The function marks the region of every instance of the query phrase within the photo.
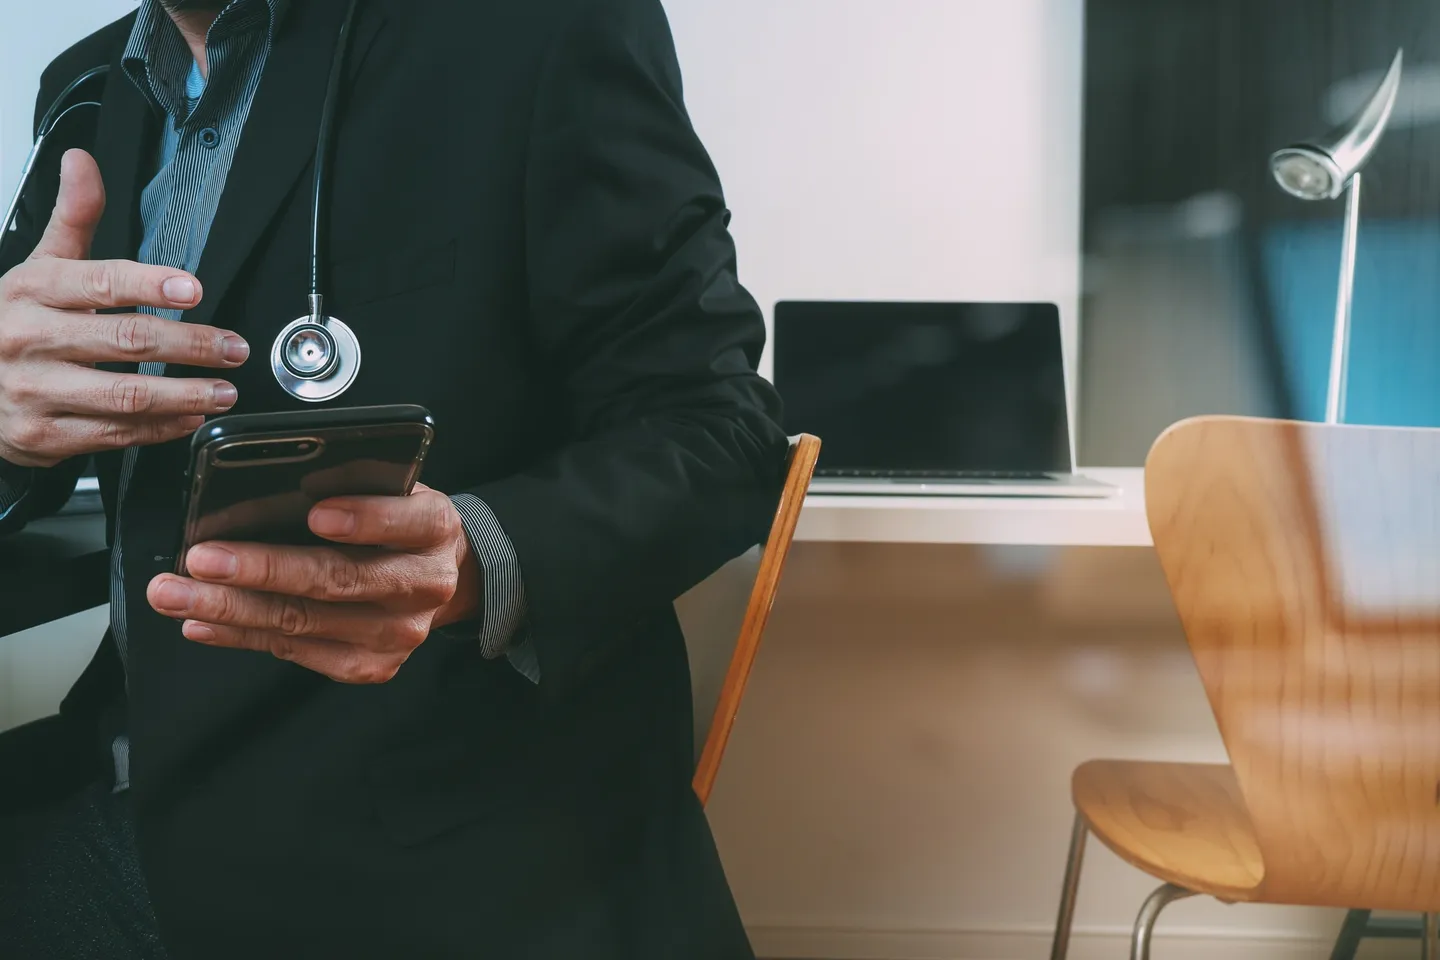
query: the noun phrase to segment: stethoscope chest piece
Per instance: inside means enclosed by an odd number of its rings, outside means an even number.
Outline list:
[[[340,320],[311,314],[299,318],[287,325],[274,340],[271,356],[272,370],[281,387],[292,396],[307,402],[321,402],[337,398],[352,385],[359,371],[361,360],[360,345],[354,332]]]

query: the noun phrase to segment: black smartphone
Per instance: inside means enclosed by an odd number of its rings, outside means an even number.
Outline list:
[[[182,545],[177,560],[177,574],[185,575],[185,557],[191,547],[206,541],[223,540],[309,546],[325,542],[308,530],[308,511],[319,501],[338,496],[405,496],[414,488],[435,435],[432,417],[425,408],[409,404],[224,416],[210,421],[193,436]]]

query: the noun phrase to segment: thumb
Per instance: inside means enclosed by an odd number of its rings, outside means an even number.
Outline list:
[[[53,213],[43,236],[30,258],[88,259],[95,231],[105,207],[105,191],[98,165],[85,150],[71,149],[63,155],[61,167],[61,184]]]

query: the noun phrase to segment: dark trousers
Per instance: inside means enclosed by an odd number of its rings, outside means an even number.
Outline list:
[[[0,734],[0,957],[12,960],[158,960],[164,955],[136,851],[133,825],[127,794],[113,794],[109,782],[100,779],[47,797],[39,779],[50,774],[57,757],[36,749],[40,725]]]

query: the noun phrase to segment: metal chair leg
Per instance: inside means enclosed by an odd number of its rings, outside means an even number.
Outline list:
[[[1354,960],[1360,944],[1367,932],[1371,914],[1369,910],[1352,909],[1347,913],[1331,954],[1331,960]]]
[[[1088,827],[1082,815],[1077,812],[1075,819],[1062,889],[1062,893],[1051,952],[1051,960],[1066,960],[1085,847],[1088,834]]]
[[[1149,960],[1151,941],[1156,920],[1165,907],[1176,901],[1194,896],[1194,892],[1175,885],[1167,883],[1153,892],[1142,907],[1135,923],[1131,954],[1131,960]]]

